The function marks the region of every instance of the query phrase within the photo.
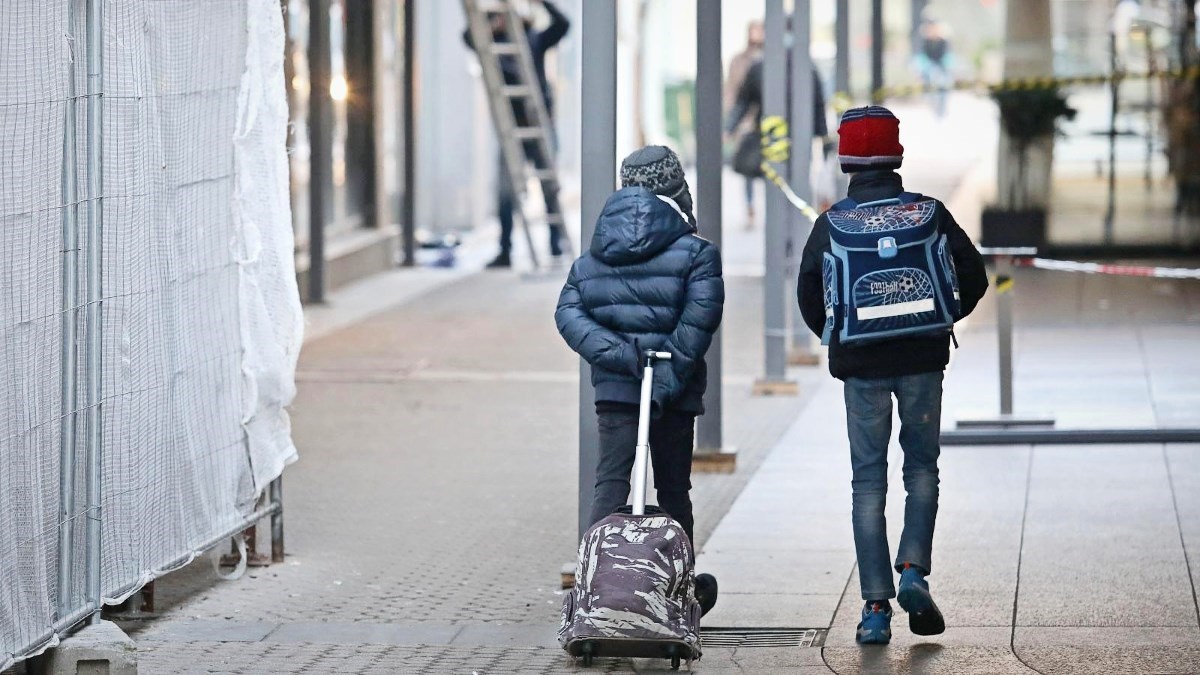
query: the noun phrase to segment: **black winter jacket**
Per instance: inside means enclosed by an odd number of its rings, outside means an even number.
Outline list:
[[[653,390],[654,414],[659,416],[666,408],[701,415],[708,374],[704,358],[722,318],[724,294],[720,255],[716,245],[699,237],[674,203],[643,188],[631,187],[616,192],[608,199],[599,218],[589,252],[575,261],[560,296],[555,316],[557,328],[570,347],[591,364],[597,403],[639,404],[642,361],[640,354],[648,349],[671,352],[672,360],[656,368]]]
[[[880,378],[916,374],[943,370],[949,359],[950,336],[900,338],[872,344],[852,346],[841,345],[835,330],[829,349],[829,370],[835,378]],[[970,314],[986,291],[988,284],[987,275],[981,255],[944,205],[939,202],[936,214],[939,232],[947,234],[960,286],[960,319]],[[820,336],[825,323],[822,272],[823,253],[830,251],[829,220],[823,213],[815,224],[804,250],[798,281],[798,299],[804,320],[813,332]],[[855,173],[849,184],[849,197],[860,203],[897,197],[904,190],[900,176],[893,171],[877,170]]]

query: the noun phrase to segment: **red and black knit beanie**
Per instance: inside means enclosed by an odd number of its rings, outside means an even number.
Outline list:
[[[838,130],[839,138],[839,162],[844,173],[876,169],[899,169],[903,160],[903,147],[899,141],[899,121],[890,110],[881,106],[867,106],[847,110],[842,116]]]

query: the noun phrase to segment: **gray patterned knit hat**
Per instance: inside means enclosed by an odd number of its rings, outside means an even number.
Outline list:
[[[695,224],[692,199],[683,168],[677,154],[666,146],[654,145],[636,150],[622,161],[620,173],[622,187],[643,187],[657,194],[674,200],[686,216],[690,223]]]

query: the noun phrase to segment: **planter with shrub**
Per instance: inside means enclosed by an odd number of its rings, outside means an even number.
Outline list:
[[[983,209],[981,221],[981,243],[987,247],[1042,246],[1046,239],[1047,208],[1043,200],[1032,198],[1029,180],[1029,151],[1034,145],[1051,140],[1057,131],[1057,122],[1060,117],[1073,118],[1076,111],[1068,106],[1066,99],[1054,84],[1042,87],[1021,89],[994,89],[990,95],[999,105],[1001,125],[1010,143],[1012,151],[1007,159],[1016,163],[1016,177],[998,197],[998,203]]]

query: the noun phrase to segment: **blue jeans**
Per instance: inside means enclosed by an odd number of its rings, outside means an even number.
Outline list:
[[[904,453],[903,476],[906,493],[904,527],[894,566],[898,572],[907,563],[931,572],[931,553],[939,493],[938,461],[943,372],[939,372],[880,379],[846,378],[844,389],[853,476],[852,480],[853,504],[852,518],[862,597],[868,601],[888,599],[896,595],[889,553],[885,515],[887,484],[887,458],[892,420],[892,395],[897,399],[901,427],[899,441]]]

